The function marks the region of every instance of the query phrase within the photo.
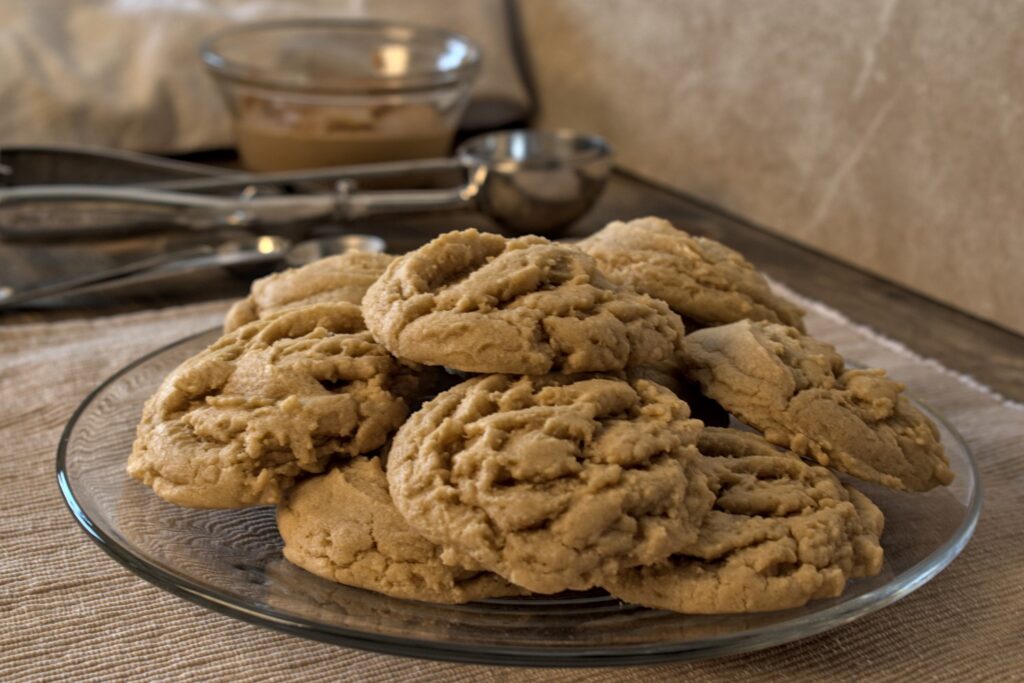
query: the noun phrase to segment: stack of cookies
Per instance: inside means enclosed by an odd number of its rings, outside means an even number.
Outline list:
[[[276,504],[286,559],[324,578],[401,598],[452,603],[495,597],[600,588],[625,601],[687,613],[731,613],[782,609],[841,594],[849,580],[881,571],[883,516],[873,502],[846,482],[853,477],[903,491],[923,491],[953,480],[935,428],[880,370],[848,369],[835,349],[804,334],[801,309],[774,295],[765,280],[740,254],[712,240],[691,236],[659,218],[614,223],[574,247],[531,236],[512,239],[473,230],[449,233],[402,257],[349,253],[265,278],[229,314],[223,338],[172,372],[145,408],[127,470],[167,500],[187,506],[223,508]]]

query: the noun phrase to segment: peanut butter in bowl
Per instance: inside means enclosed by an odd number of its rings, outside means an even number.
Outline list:
[[[252,97],[243,102],[236,127],[237,147],[246,167],[254,171],[286,170],[444,156],[449,152],[455,129],[432,106],[419,104],[403,106],[381,106],[356,108],[332,108],[315,105],[286,104],[282,105]]]
[[[321,21],[302,20],[245,24],[227,29],[206,41],[202,57],[217,79],[234,118],[238,149],[244,166],[254,171],[275,171],[443,156],[448,154],[479,65],[479,48],[466,37],[442,30],[390,22],[343,20]]]

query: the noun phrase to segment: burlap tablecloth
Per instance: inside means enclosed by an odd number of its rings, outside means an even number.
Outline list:
[[[0,327],[0,563],[0,677],[4,680],[312,680],[465,681],[532,680],[644,681],[665,680],[1005,680],[1024,676],[1024,406],[1004,402],[984,389],[851,324],[826,309],[813,305],[809,326],[814,334],[836,344],[847,356],[885,368],[950,419],[974,449],[983,473],[985,507],[976,535],[960,558],[929,584],[897,604],[820,636],[753,654],[703,662],[601,670],[538,670],[456,665],[373,654],[303,640],[233,620],[163,592],[120,567],[85,536],[62,504],[54,478],[54,455],[60,432],[76,405],[97,383],[137,356],[184,335],[217,324],[226,304],[215,303],[134,315],[55,324]]]

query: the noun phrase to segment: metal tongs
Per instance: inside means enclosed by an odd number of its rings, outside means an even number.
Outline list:
[[[562,228],[586,212],[600,195],[612,167],[612,150],[602,138],[569,131],[552,132],[522,130],[483,134],[459,145],[454,157],[269,174],[221,174],[132,185],[35,185],[0,189],[0,237],[39,240],[129,232],[149,228],[177,228],[199,231],[233,228],[258,229],[266,232],[323,222],[342,222],[379,214],[476,208],[513,232],[549,233]],[[357,191],[357,180],[454,170],[463,172],[464,182],[448,189]],[[304,194],[264,194],[267,188],[331,180],[333,190]],[[209,193],[235,191],[234,196]]]

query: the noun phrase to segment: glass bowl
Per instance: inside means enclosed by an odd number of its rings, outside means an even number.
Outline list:
[[[124,472],[142,405],[174,367],[218,338],[220,330],[211,330],[170,345],[136,361],[99,386],[76,411],[62,436],[57,457],[57,481],[71,512],[90,537],[119,562],[153,584],[206,607],[249,622],[309,638],[379,652],[454,661],[527,666],[575,666],[626,665],[716,656],[757,650],[823,632],[888,605],[923,585],[951,562],[967,542],[977,523],[981,501],[976,465],[966,444],[942,416],[918,404],[938,425],[956,479],[952,486],[920,494],[900,493],[858,482],[858,486],[886,513],[885,563],[880,576],[852,581],[840,598],[814,601],[802,608],[746,615],[692,616],[622,604],[601,591],[485,601],[453,606],[402,600],[325,581],[284,561],[272,507],[237,510],[196,510],[169,505]]]
[[[259,22],[233,26],[207,39],[201,47],[201,57],[216,79],[232,113],[235,124],[238,150],[245,166],[255,171],[287,170],[447,155],[480,64],[480,48],[465,36],[443,30],[398,23],[363,20],[294,20]]]

